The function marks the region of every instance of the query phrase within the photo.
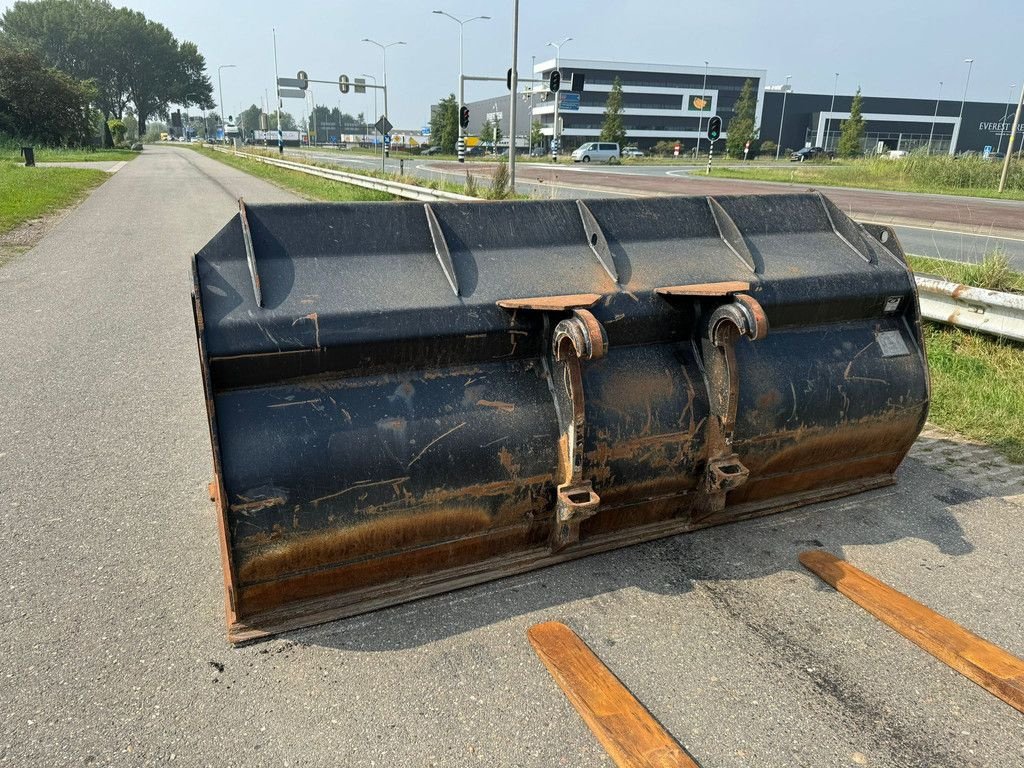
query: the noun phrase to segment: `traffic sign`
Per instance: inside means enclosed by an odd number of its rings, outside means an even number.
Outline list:
[[[570,111],[578,111],[580,108],[580,103],[581,95],[577,92],[563,92],[558,95],[559,101],[559,106],[561,110]]]
[[[709,118],[707,130],[707,138],[713,142],[719,139],[721,135],[722,121],[721,116],[715,115]]]
[[[366,94],[366,82],[364,78],[356,78],[353,80],[354,84],[354,92],[358,94]]]
[[[384,135],[386,143],[390,141],[388,135],[394,126],[387,120],[386,116],[382,116],[374,125],[375,129],[381,134]]]
[[[290,98],[305,99],[305,91],[297,88],[278,88],[278,94],[280,98]]]
[[[297,78],[290,78],[280,77],[277,81],[278,87],[297,88],[303,88],[303,81]]]

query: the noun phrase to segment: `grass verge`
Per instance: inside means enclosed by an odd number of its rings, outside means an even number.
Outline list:
[[[878,158],[847,160],[824,164],[793,164],[788,167],[720,167],[712,170],[712,175],[717,177],[845,187],[851,187],[909,192],[945,194],[1005,199],[1024,200],[1024,163],[1011,162],[1005,191],[1001,195],[997,190],[1002,163],[975,157],[932,157],[911,155],[897,160]]]
[[[926,323],[924,329],[932,386],[932,399],[929,419],[937,425],[992,445],[1014,462],[1024,463],[1024,386],[1024,346],[1000,339],[955,328]]]
[[[25,222],[73,205],[86,196],[88,192],[103,182],[109,176],[105,171],[73,168],[27,168],[6,162],[0,162],[0,234],[5,233]]]
[[[909,264],[914,272],[936,275],[948,281],[996,291],[1024,293],[1024,274],[1013,271],[1010,267],[1008,256],[998,251],[986,255],[980,263],[969,263],[922,256],[908,255]]]
[[[189,145],[189,149],[262,179],[310,200],[333,202],[358,201],[389,201],[395,199],[393,196],[373,190],[363,188],[253,161],[194,145]]]
[[[34,153],[36,162],[116,162],[134,159],[140,153],[127,150],[103,149],[72,149],[36,147]],[[23,162],[20,145],[0,144],[0,160],[8,161]]]

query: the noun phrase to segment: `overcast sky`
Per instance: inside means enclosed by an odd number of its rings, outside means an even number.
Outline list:
[[[780,83],[790,73],[795,91],[832,93],[833,72],[839,72],[839,93],[851,93],[859,84],[866,95],[935,97],[941,79],[943,97],[959,101],[964,89],[968,57],[975,58],[968,99],[1006,101],[1009,85],[1024,78],[1024,10],[1012,0],[906,2],[867,0],[807,3],[721,2],[641,4],[595,0],[569,2],[520,1],[519,72],[528,72],[532,55],[543,61],[554,52],[545,43],[573,37],[562,49],[564,57],[675,64],[688,64],[767,69],[769,83]],[[390,121],[402,128],[416,128],[429,120],[429,105],[456,89],[458,77],[458,24],[430,12],[437,7],[462,18],[485,14],[492,20],[471,22],[465,26],[465,65],[467,74],[504,75],[511,58],[512,0],[391,0],[384,2],[239,0],[231,3],[190,0],[113,0],[115,5],[126,4],[165,24],[178,38],[196,42],[206,59],[216,94],[218,65],[237,64],[237,69],[223,69],[223,91],[228,115],[259,101],[274,82],[272,27],[276,27],[280,75],[293,77],[300,67],[316,78],[335,81],[339,74],[381,76],[382,52],[361,38],[407,42],[388,50]],[[373,95],[341,95],[336,86],[316,86],[317,101],[353,113],[373,111]],[[467,102],[506,93],[502,83],[467,84]],[[298,115],[302,103],[284,101]],[[0,9],[13,4],[0,0]]]

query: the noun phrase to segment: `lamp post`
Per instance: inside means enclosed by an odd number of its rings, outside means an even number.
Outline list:
[[[374,103],[374,111],[375,123],[379,116],[377,113],[377,95],[378,89],[373,87]],[[374,75],[363,73],[361,76],[372,80],[375,87],[377,85],[377,81]],[[340,134],[340,115],[341,113],[339,104],[339,136]],[[366,134],[369,134],[368,129]],[[376,146],[376,141],[373,142]]]
[[[929,137],[928,144],[928,154],[931,154],[932,141],[934,133],[935,124],[940,103],[943,81],[939,81],[939,90],[937,95]]]
[[[700,111],[698,122],[698,132],[695,151],[695,156],[699,156],[700,152],[700,142],[702,129],[703,110]],[[706,97],[706,86],[709,62],[705,59],[704,64],[705,64],[701,98],[703,101]]]
[[[560,150],[560,143],[558,127],[559,111],[559,101],[558,94],[554,93],[554,107],[552,133],[552,158],[553,162],[557,162],[558,151]],[[549,42],[545,45],[556,48],[555,70],[560,72],[560,50],[561,46],[572,40],[572,37],[566,37],[557,43],[553,42]]]
[[[368,42],[380,48],[382,52],[383,60],[383,77],[382,81],[384,93],[384,117],[388,117],[387,81],[386,64],[386,54],[387,48],[397,45],[405,45],[405,41],[397,41],[386,44],[367,38],[363,38],[361,42]],[[384,142],[384,156],[389,157],[389,146],[387,141]]]
[[[834,105],[836,96],[839,73],[837,71],[834,75],[834,84],[828,119],[826,117],[825,128],[825,135],[823,143],[823,148],[828,150],[829,128],[831,120],[831,115],[834,111]]]
[[[968,69],[963,93],[956,131],[957,145],[958,143],[959,135],[959,131],[962,124],[963,113],[972,69],[974,60],[973,58],[966,58],[963,62],[968,64]],[[951,147],[951,154],[955,154],[956,150],[956,146]]]
[[[228,65],[220,65],[218,68],[219,101],[220,102],[218,106],[221,113],[224,111],[224,107],[222,83],[222,77],[221,73],[224,68],[236,68],[238,65],[230,64]],[[225,116],[222,114],[220,116],[222,124],[226,127]],[[226,136],[226,130],[225,132],[225,138]]]
[[[783,98],[782,113],[780,119],[780,125],[775,161],[780,160],[780,156],[782,141],[782,136],[787,96],[790,89],[790,81],[793,75],[786,75],[786,82],[783,91],[784,96]]]
[[[1012,101],[1014,89],[1016,88],[1016,84],[1010,84],[1009,88],[1006,111],[1002,119],[1003,124],[1009,118],[1009,114],[1012,108]],[[997,149],[997,153],[1001,152],[1002,140],[1004,132],[1001,127],[999,134],[999,140]]]
[[[464,45],[463,44],[465,24],[477,20],[490,20],[490,16],[482,15],[464,19],[460,19],[451,14],[441,10],[433,10],[433,14],[445,16],[459,24],[459,78],[457,119],[459,118],[464,101],[463,58]],[[465,132],[460,119],[458,119],[458,162],[465,162],[464,142]]]

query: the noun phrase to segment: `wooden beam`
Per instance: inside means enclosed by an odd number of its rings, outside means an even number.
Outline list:
[[[532,626],[527,634],[534,649],[566,696],[618,766],[622,768],[699,768],[699,766],[572,630],[559,622],[548,622]]]
[[[969,631],[965,628],[827,552],[815,550],[802,553],[799,559],[805,567],[880,620],[923,649],[1024,714],[1024,661]]]

